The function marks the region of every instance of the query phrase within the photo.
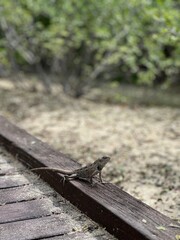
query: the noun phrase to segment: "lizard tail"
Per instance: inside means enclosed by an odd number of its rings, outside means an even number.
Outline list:
[[[42,171],[40,170],[51,171],[58,172],[59,173],[69,175],[73,174],[73,172],[71,171],[61,169],[55,168],[41,167],[39,168],[34,168],[30,170],[33,171],[40,171],[38,170]]]

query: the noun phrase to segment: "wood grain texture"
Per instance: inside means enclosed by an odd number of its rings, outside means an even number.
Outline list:
[[[47,217],[44,217],[40,218],[14,222],[10,223],[7,223],[0,225],[0,239],[3,240],[21,240],[40,239],[59,235],[63,235],[67,234],[72,231],[72,227],[68,225],[66,223],[64,218],[59,216],[51,216]]]
[[[9,176],[11,175],[7,176],[9,175],[5,176],[7,175],[3,176],[0,176],[0,189],[7,188],[9,188],[21,186],[29,184],[29,182],[24,176],[20,175],[16,174],[18,175]]]
[[[9,226],[11,227],[13,225],[5,225],[11,223],[19,222],[26,221],[30,219],[35,219],[35,222],[43,217],[56,215],[63,216],[60,220],[62,220],[64,225],[68,225],[63,227],[69,229],[65,234],[61,232],[56,234],[52,233],[51,229],[51,225],[46,225],[46,236],[43,236],[44,239],[51,238],[55,237],[61,239],[86,239],[93,240],[102,239],[107,240],[115,238],[111,235],[111,236],[104,230],[100,228],[81,213],[77,209],[73,208],[71,204],[67,202],[61,197],[51,188],[35,175],[23,167],[22,164],[0,147],[0,158],[4,158],[3,168],[6,169],[11,166],[12,167],[12,171],[8,178],[10,178],[18,174],[23,176],[28,179],[29,183],[28,185],[9,188],[1,189],[0,192],[0,225]],[[11,228],[5,232],[0,230],[0,239],[2,238],[9,239],[9,237],[12,237]],[[23,235],[22,239],[32,239],[28,229],[24,227],[23,231]],[[20,227],[20,231],[18,228],[13,234],[17,235],[21,233],[21,224]],[[39,234],[39,230],[37,227],[37,233],[34,232],[35,239]],[[46,220],[44,223],[46,224]]]
[[[38,200],[34,200],[16,203],[11,204],[7,204],[0,207],[0,225],[1,223],[5,223],[23,220],[35,218],[39,218],[43,216],[47,216],[51,214],[51,209],[47,203],[47,199],[36,199]]]
[[[1,165],[0,163],[0,176],[3,176],[10,173],[10,172],[14,172],[15,170],[13,167],[6,163],[2,163]]]
[[[76,240],[107,240],[107,238],[108,237],[99,234],[98,236],[84,236],[84,233],[76,232],[74,233],[68,234],[59,236],[51,237],[47,239],[46,237],[46,239],[44,238],[40,240],[73,240],[71,239]],[[111,240],[110,237],[108,240]]]
[[[42,193],[38,192],[39,191],[34,191],[34,188],[30,185],[28,186],[23,186],[11,188],[1,189],[0,192],[0,205],[3,205],[18,202],[27,201],[32,200],[36,198],[41,197]]]
[[[107,184],[103,185],[98,183],[93,187],[81,181],[72,181],[68,182],[63,185],[62,179],[62,175],[53,172],[43,171],[40,176],[47,181],[52,187],[98,223],[102,224],[108,231],[120,239],[125,240],[175,240],[175,235],[179,233],[178,229],[172,228],[170,224],[177,224],[177,223],[138,200],[128,194],[119,188],[111,184]],[[0,141],[6,148],[9,151],[18,157],[25,165],[31,168],[46,166],[49,167],[57,167],[67,169],[74,169],[79,166],[77,163],[67,157],[63,154],[53,150],[51,147],[32,136],[23,130],[18,128],[9,122],[4,118],[0,116]],[[164,228],[164,230],[159,230],[160,226]]]

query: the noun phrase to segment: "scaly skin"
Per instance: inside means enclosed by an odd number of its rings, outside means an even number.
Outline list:
[[[92,180],[95,175],[99,174],[99,178],[101,183],[103,183],[101,175],[101,172],[104,167],[110,159],[110,157],[104,156],[103,157],[96,160],[95,162],[84,167],[79,168],[75,170],[70,171],[57,168],[50,168],[46,167],[36,168],[32,169],[32,171],[36,171],[43,170],[53,171],[59,173],[64,174],[64,179],[68,180],[73,179],[80,179],[85,180],[91,183],[92,185],[93,181],[94,180]]]

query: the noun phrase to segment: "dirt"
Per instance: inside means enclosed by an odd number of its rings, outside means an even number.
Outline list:
[[[175,108],[163,107],[149,107],[121,105],[109,105],[105,103],[93,102],[86,99],[75,100],[68,97],[63,94],[60,88],[55,85],[53,95],[48,95],[39,90],[38,92],[33,88],[17,88],[9,81],[4,81],[0,80],[0,113],[16,124],[42,140],[47,142],[56,149],[70,156],[84,165],[103,155],[107,155],[111,157],[111,161],[103,171],[104,180],[109,181],[117,185],[135,197],[168,216],[174,219],[180,218],[180,214],[179,210],[180,204],[180,176],[179,172],[180,164],[180,138],[180,110]]]

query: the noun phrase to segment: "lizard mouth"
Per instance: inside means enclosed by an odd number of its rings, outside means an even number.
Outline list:
[[[110,160],[110,157],[106,156],[103,156],[102,159],[105,160]]]

